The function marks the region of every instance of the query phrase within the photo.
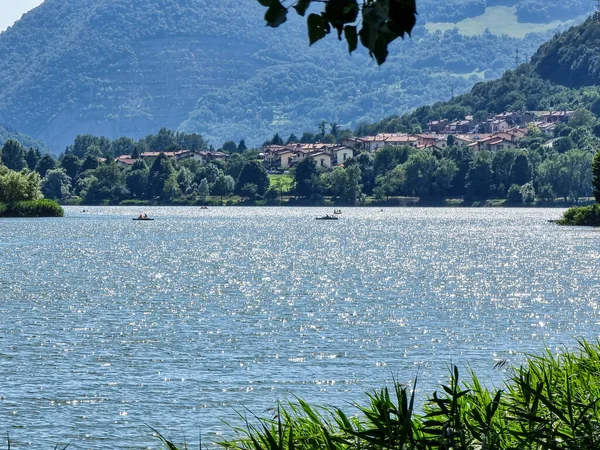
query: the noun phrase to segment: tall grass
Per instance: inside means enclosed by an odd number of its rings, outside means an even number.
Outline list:
[[[448,382],[430,395],[418,414],[414,402],[415,383],[410,387],[394,382],[392,387],[384,387],[367,394],[366,403],[354,405],[354,414],[350,415],[338,408],[312,406],[301,399],[277,406],[274,417],[258,417],[247,412],[238,414],[243,425],[232,427],[233,437],[216,444],[227,450],[542,450],[600,450],[600,344],[580,341],[578,352],[565,352],[555,356],[549,350],[539,356],[530,356],[522,366],[510,369],[501,389],[490,390],[483,385],[472,371],[466,381],[460,381],[458,367],[452,367]],[[179,450],[176,445],[161,438],[169,450]]]

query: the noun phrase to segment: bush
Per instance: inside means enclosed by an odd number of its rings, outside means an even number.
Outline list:
[[[151,205],[151,202],[147,200],[133,199],[127,199],[129,200],[124,200],[120,202],[120,206],[147,206]]]
[[[515,184],[512,184],[508,191],[507,198],[507,202],[513,204],[519,204],[523,202],[523,198],[521,190],[521,187]]]
[[[521,199],[523,203],[532,203],[535,199],[535,190],[532,184],[533,183],[528,183],[520,187],[520,189]]]
[[[4,215],[8,207],[7,206],[5,203],[0,203],[0,216]]]
[[[1,214],[5,217],[61,217],[65,214],[63,208],[57,203],[51,200],[43,199],[42,200],[26,201],[15,202],[9,205]]]
[[[600,226],[600,203],[588,206],[576,207],[569,208],[563,215],[562,219],[558,221],[559,224],[564,225],[591,226]]]

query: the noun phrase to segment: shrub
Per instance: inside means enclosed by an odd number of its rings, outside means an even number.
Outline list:
[[[523,197],[521,191],[521,187],[515,184],[512,184],[508,191],[507,198],[507,202],[510,203],[514,204],[518,204],[522,203],[523,199]]]
[[[128,199],[120,202],[121,207],[122,206],[146,206],[151,205],[151,202],[148,200],[132,199]]]
[[[562,219],[558,221],[559,224],[564,225],[593,226],[600,226],[600,203],[588,206],[576,207],[569,208],[563,215]]]
[[[43,199],[42,200],[24,201],[17,202],[10,204],[2,214],[4,217],[61,217],[65,214],[63,208],[57,203],[51,200]]]
[[[521,198],[523,203],[532,203],[535,199],[535,190],[531,182],[529,183],[524,184],[526,185],[521,186],[520,190]]]

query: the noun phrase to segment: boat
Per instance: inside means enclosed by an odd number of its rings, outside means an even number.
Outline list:
[[[333,216],[328,214],[327,214],[324,216],[316,217],[316,220],[338,220],[338,217]]]
[[[334,210],[333,214],[337,215],[341,215],[342,213],[341,209],[336,209],[338,210]]]
[[[141,218],[134,218],[131,220],[138,221],[152,221],[155,219],[153,218],[143,217]]]

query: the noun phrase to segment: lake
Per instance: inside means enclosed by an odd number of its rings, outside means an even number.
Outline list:
[[[465,377],[471,367],[488,386],[499,385],[506,373],[493,367],[502,359],[517,365],[525,354],[576,346],[576,338],[595,340],[600,333],[600,244],[600,230],[589,228],[563,228],[547,222],[562,215],[559,209],[344,208],[339,221],[314,221],[329,208],[268,208],[84,207],[67,207],[64,219],[0,219],[0,436],[9,433],[13,448],[53,448],[58,443],[71,443],[71,449],[154,449],[159,445],[148,425],[196,449],[199,430],[207,444],[229,433],[222,420],[240,425],[236,411],[267,415],[276,402],[299,396],[313,403],[341,406],[351,412],[349,402],[365,400],[364,392],[397,380],[410,384],[418,374],[418,391],[421,398],[447,379],[449,365],[457,364]],[[147,212],[155,221],[131,221],[141,212]]]

